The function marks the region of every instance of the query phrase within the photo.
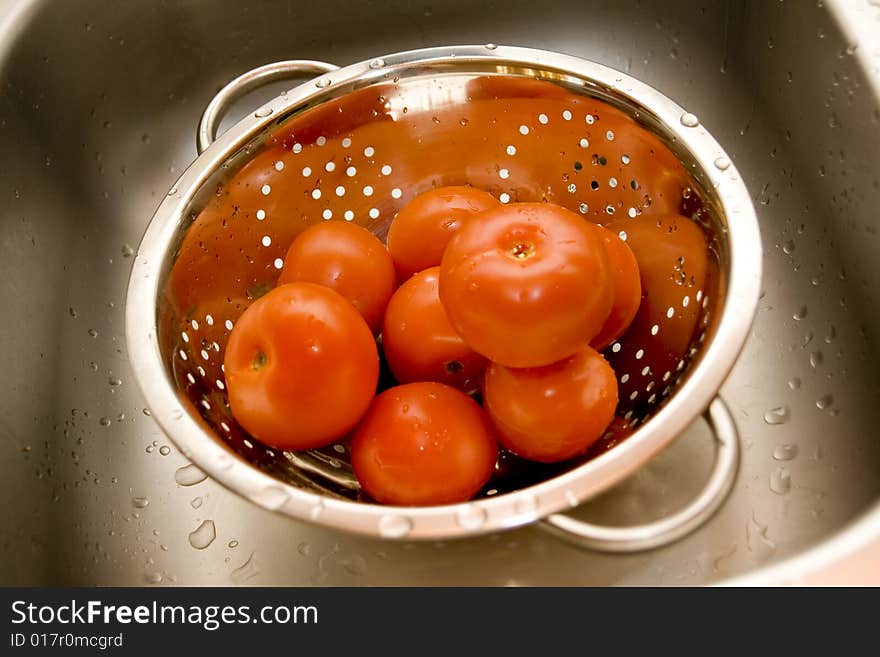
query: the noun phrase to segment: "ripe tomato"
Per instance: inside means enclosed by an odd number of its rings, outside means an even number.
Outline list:
[[[368,230],[356,224],[343,221],[332,220],[312,225],[301,233],[293,242],[288,251],[278,283],[282,284],[300,281],[315,283],[333,289],[351,302],[362,316],[374,334],[378,333],[387,304],[396,287],[396,278],[393,261],[382,243]]]
[[[364,491],[372,498],[381,503],[403,505],[432,505],[458,503],[468,500],[484,486],[492,474],[498,455],[497,445],[487,418],[478,404],[462,392],[440,383],[422,382],[393,387],[378,395],[353,435],[351,446],[352,467]]]
[[[439,265],[447,243],[468,217],[499,205],[499,201],[489,193],[471,187],[461,186],[450,186],[431,190],[419,195],[400,210],[390,227],[387,238],[387,245],[396,266],[399,280],[403,281],[419,271]]]
[[[538,203],[523,203],[499,207],[482,213],[478,221],[467,223],[451,240],[443,257],[440,276],[440,297],[453,327],[471,347],[491,360],[512,367],[529,367],[545,365],[569,356],[593,338],[603,326],[612,305],[611,273],[606,250],[597,227],[560,206]]]
[[[541,368],[513,369],[493,363],[487,369],[484,384],[484,404],[494,425],[499,442],[506,448],[527,459],[544,462],[562,461],[581,453],[602,436],[614,416],[618,395],[615,373],[601,355],[590,347],[586,347],[564,360]]]
[[[447,384],[469,393],[479,390],[486,365],[486,359],[472,350],[460,337],[451,326],[439,298],[439,267],[432,267],[413,276],[396,291],[387,307],[382,332],[382,347],[391,370],[398,382],[435,381]]]
[[[375,393],[379,366],[377,348],[367,325],[350,303],[332,289],[310,283],[298,282],[277,287],[253,303],[242,315],[234,326],[225,353],[224,366],[230,405],[235,419],[254,437],[267,444],[281,449],[302,450],[323,446],[341,437],[353,428],[368,407]]]
[[[613,304],[607,320],[598,334],[589,343],[598,351],[603,350],[623,334],[631,324],[640,306],[642,293],[638,263],[630,248],[615,232],[602,228],[600,232],[604,241],[612,272]]]

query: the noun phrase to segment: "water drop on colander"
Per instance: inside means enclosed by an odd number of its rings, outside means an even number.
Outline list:
[[[727,170],[731,166],[731,161],[725,156],[720,156],[714,160],[714,166],[721,171]]]
[[[277,486],[269,486],[254,494],[251,499],[259,505],[271,510],[277,510],[287,502],[289,497],[286,491]]]
[[[493,43],[488,43],[484,45],[487,50],[493,50],[497,49],[497,45]]]
[[[399,538],[407,535],[412,530],[412,522],[407,516],[388,514],[381,518],[378,525],[378,529],[381,536],[389,538]]]
[[[483,526],[486,521],[486,512],[482,509],[472,504],[470,504],[461,508],[458,512],[456,518],[458,524],[462,529],[469,530],[475,530]]]
[[[269,107],[264,107],[255,111],[254,116],[257,118],[263,118],[268,116],[273,113],[273,108]]]
[[[321,78],[315,82],[316,87],[321,88],[325,88],[329,86],[330,82],[331,81],[327,78]]]
[[[681,124],[686,127],[691,127],[691,128],[699,126],[700,122],[698,117],[691,113],[687,112],[681,115],[680,120]]]
[[[377,69],[385,67],[385,61],[380,58],[375,58],[369,64],[370,69]]]
[[[535,514],[538,506],[537,498],[532,493],[524,493],[514,502],[514,509],[517,514]]]

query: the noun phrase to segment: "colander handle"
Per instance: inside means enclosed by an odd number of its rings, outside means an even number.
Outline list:
[[[206,107],[199,122],[197,133],[197,149],[199,154],[203,153],[216,138],[220,121],[232,103],[253,90],[274,81],[326,73],[336,70],[338,66],[320,61],[308,60],[288,60],[268,64],[252,69],[231,81],[218,92]]]
[[[578,520],[561,513],[553,514],[541,520],[538,525],[556,536],[579,546],[600,551],[619,553],[631,553],[660,547],[678,540],[696,529],[712,516],[725,499],[732,488],[738,468],[740,449],[739,434],[728,407],[720,397],[716,397],[709,406],[704,415],[716,439],[717,447],[714,464],[708,481],[698,496],[685,507],[671,516],[648,524],[625,527],[611,527],[592,524]]]

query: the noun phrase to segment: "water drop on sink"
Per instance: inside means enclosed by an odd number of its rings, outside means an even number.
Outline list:
[[[778,468],[770,474],[769,486],[772,492],[782,495],[787,494],[791,487],[791,483],[790,474],[784,468]]]
[[[795,249],[795,243],[793,240],[789,240],[782,244],[782,248],[783,252],[787,255],[791,255]]]
[[[306,557],[311,555],[312,549],[311,545],[307,542],[300,542],[297,546],[297,552],[302,556]]]
[[[111,422],[110,418],[106,417],[102,417],[98,420],[100,425],[105,427],[110,426]]]
[[[170,447],[166,445],[164,445],[159,448],[159,451],[160,455],[165,456],[169,455],[171,451]]]
[[[776,446],[773,452],[773,459],[780,461],[787,461],[795,459],[798,452],[798,448],[796,444],[788,443],[784,443]]]
[[[172,187],[168,192],[167,195],[169,196],[173,196],[177,194],[178,192],[177,188],[176,187]]]
[[[138,509],[146,508],[149,504],[149,500],[145,497],[135,497],[131,500],[133,508],[140,508]]]
[[[472,504],[468,504],[460,509],[457,514],[457,522],[459,526],[466,530],[475,530],[481,527],[485,524],[487,518],[486,511]]]
[[[409,517],[395,514],[387,514],[381,518],[378,525],[378,529],[381,536],[389,538],[399,538],[407,535],[412,530],[412,522]]]
[[[163,577],[161,573],[157,572],[150,573],[146,573],[144,576],[144,581],[148,584],[158,584],[163,581]]]
[[[203,501],[202,497],[198,496],[191,500],[190,504],[192,508],[197,509],[201,507],[203,503]]]
[[[207,474],[202,471],[194,464],[190,464],[179,468],[175,471],[175,480],[178,485],[185,486],[191,486],[199,483],[203,481],[207,478]]]
[[[698,117],[691,113],[687,112],[681,115],[680,119],[680,123],[686,127],[691,127],[691,128],[699,126],[700,122]]]
[[[800,321],[806,318],[808,314],[807,306],[803,306],[799,309],[793,315],[793,320]]]
[[[233,582],[240,585],[257,576],[260,572],[254,560],[254,553],[251,553],[247,560],[239,567],[232,571],[231,576]]]
[[[821,410],[824,410],[830,407],[833,403],[833,395],[827,394],[818,399],[816,402],[816,407]]]
[[[379,69],[385,67],[385,61],[380,58],[375,58],[369,64],[370,69]]]
[[[714,166],[718,169],[722,171],[726,170],[730,167],[731,163],[730,159],[725,156],[720,156],[714,160]]]
[[[817,368],[823,363],[824,357],[821,351],[811,352],[809,360],[810,364],[813,368]]]
[[[213,520],[205,520],[192,532],[188,536],[189,543],[193,548],[201,550],[206,548],[216,539],[216,529]]]
[[[273,108],[269,107],[263,107],[255,111],[254,116],[257,118],[263,118],[268,116],[273,113]]]
[[[228,542],[227,547],[235,549],[239,544],[239,541],[234,539]]]
[[[118,386],[122,384],[122,382],[121,378],[112,376],[108,378],[108,384],[113,387]]]
[[[577,495],[571,490],[566,490],[564,495],[567,502],[569,506],[573,508],[579,505],[579,501]]]
[[[792,390],[798,390],[801,386],[801,379],[797,377],[794,377],[788,381],[788,387]]]
[[[790,417],[790,412],[787,406],[783,405],[771,409],[765,412],[764,416],[764,420],[767,424],[776,425],[784,424]]]
[[[836,330],[834,326],[830,324],[828,332],[824,340],[828,344],[832,343],[836,337]]]
[[[131,257],[134,253],[134,249],[130,246],[127,244],[123,244],[121,248],[121,252],[124,258],[125,257]]]

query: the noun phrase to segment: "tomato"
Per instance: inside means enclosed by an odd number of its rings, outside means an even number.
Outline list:
[[[278,285],[300,281],[323,285],[334,290],[350,301],[362,316],[374,334],[379,332],[386,306],[396,287],[396,278],[393,262],[385,247],[371,232],[359,225],[343,221],[332,220],[315,224],[304,230],[291,244],[284,261],[284,265]]]
[[[641,303],[642,293],[638,263],[629,246],[615,233],[606,229],[600,229],[612,270],[613,303],[608,318],[599,333],[589,343],[600,352],[623,334],[631,324]]]
[[[620,391],[627,404],[635,405],[661,397],[672,383],[671,378],[680,370],[697,330],[710,272],[709,248],[705,234],[694,221],[679,215],[643,215],[609,225],[609,229],[626,235],[626,240],[638,262],[644,299],[619,348],[612,348],[609,359],[621,379]]]
[[[253,436],[268,445],[282,449],[301,450],[323,446],[343,436],[352,429],[367,409],[375,393],[379,368],[378,352],[372,334],[363,319],[346,299],[329,288],[310,283],[298,282],[277,287],[253,303],[234,325],[225,353],[224,366],[230,404],[235,419]]]
[[[419,195],[400,210],[390,227],[387,238],[387,245],[396,266],[399,279],[403,281],[420,271],[440,264],[443,253],[449,241],[467,219],[475,214],[499,206],[499,201],[489,193],[471,187],[451,186],[431,190]]]
[[[528,367],[545,365],[569,356],[595,336],[603,326],[612,305],[611,273],[606,250],[597,227],[560,206],[538,203],[522,203],[499,207],[481,214],[478,221],[467,223],[451,240],[443,257],[440,276],[440,297],[453,327],[473,349],[493,361],[513,367]]]
[[[432,267],[413,276],[396,291],[388,305],[382,329],[382,347],[390,368],[397,380],[402,383],[421,381],[435,381],[447,384],[469,393],[479,390],[486,365],[486,359],[472,350],[453,329],[439,298],[439,267]]]
[[[470,397],[451,387],[436,382],[421,382],[393,387],[378,395],[353,435],[350,452],[354,472],[364,491],[372,498],[381,503],[412,506],[448,504],[467,501],[486,484],[493,472],[498,454],[497,444],[485,413]]]
[[[539,368],[514,369],[493,363],[487,369],[484,384],[484,404],[495,428],[498,439],[503,446],[522,457],[535,461],[554,462],[565,460],[583,452],[601,437],[613,418],[618,398],[617,383],[614,371],[599,353],[590,347],[585,347],[563,361]]]

